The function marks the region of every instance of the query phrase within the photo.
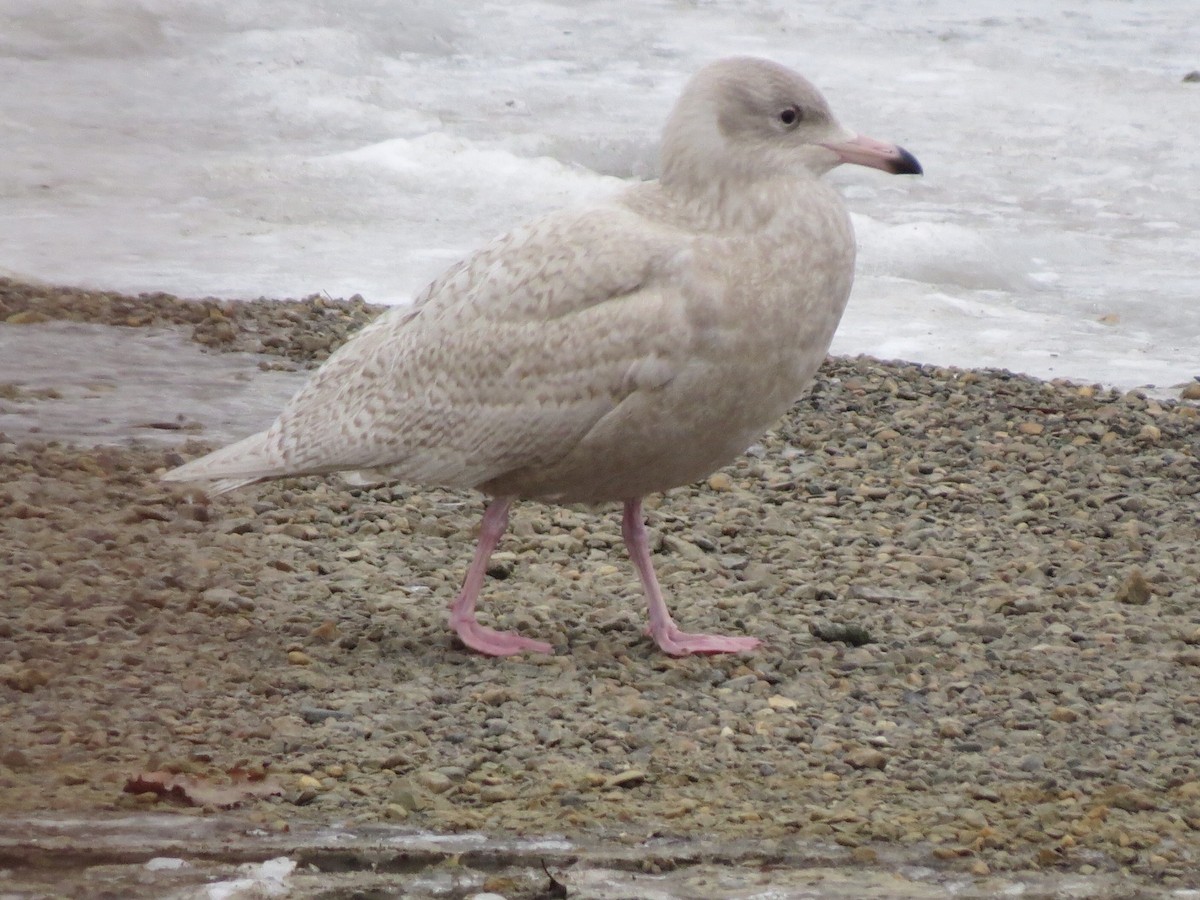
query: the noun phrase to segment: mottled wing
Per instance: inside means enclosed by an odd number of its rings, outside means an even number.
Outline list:
[[[617,206],[554,214],[501,238],[443,274],[408,308],[387,313],[338,351],[288,405],[266,435],[266,454],[276,472],[358,472],[363,480],[388,479],[458,486],[475,486],[512,469],[549,464],[563,455],[638,385],[636,375],[650,360],[656,380],[670,379],[673,350],[687,341],[678,294],[666,285],[683,247],[677,234],[652,228],[631,212]]]

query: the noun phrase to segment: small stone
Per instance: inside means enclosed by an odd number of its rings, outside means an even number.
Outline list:
[[[953,646],[959,642],[961,638],[958,632],[953,629],[946,629],[939,634],[935,641],[936,645],[946,648]]]
[[[1134,790],[1128,790],[1118,794],[1110,801],[1110,805],[1127,812],[1143,812],[1158,809],[1158,803],[1152,798],[1144,793]]]
[[[723,472],[717,472],[710,476],[708,480],[708,484],[711,489],[718,492],[730,492],[733,488],[733,482],[730,476]]]
[[[879,750],[868,748],[861,748],[848,753],[844,758],[846,763],[856,769],[875,769],[882,770],[887,766],[887,757]]]
[[[1144,442],[1156,442],[1160,440],[1162,436],[1161,429],[1157,426],[1150,424],[1146,424],[1140,430],[1137,436],[1137,440]]]
[[[300,540],[309,541],[317,540],[322,534],[320,530],[314,526],[309,524],[304,524],[290,523],[282,527],[281,532],[289,536]]]
[[[1182,799],[1191,800],[1195,800],[1200,799],[1200,780],[1192,780],[1183,783],[1174,789],[1174,793]]]
[[[38,324],[50,321],[47,316],[35,310],[24,310],[8,316],[4,323],[13,325],[30,324]]]
[[[799,705],[798,701],[792,699],[781,695],[772,695],[767,701],[769,707],[776,710],[789,710],[797,708]]]
[[[1188,400],[1200,400],[1200,382],[1192,382],[1185,385],[1180,394],[1181,399]]]
[[[221,588],[212,588],[202,592],[201,599],[204,605],[217,612],[234,613],[253,609],[254,605],[252,601],[248,601],[232,590]]]
[[[1036,853],[1035,858],[1037,865],[1044,868],[1056,866],[1062,862],[1062,857],[1052,849],[1048,848],[1041,848]]]
[[[865,627],[855,624],[842,624],[815,622],[809,625],[810,633],[820,640],[828,642],[843,642],[855,647],[859,647],[873,642],[870,633]]]
[[[342,720],[351,718],[351,714],[347,711],[314,707],[301,707],[299,714],[304,721],[311,725],[315,725],[320,724],[329,719]]]
[[[297,780],[298,787],[302,790],[320,790],[322,786],[319,780],[309,775],[301,775]]]
[[[937,727],[937,733],[940,738],[959,738],[964,736],[965,732],[963,726],[957,719],[951,718],[943,718],[938,720]]]
[[[289,665],[306,666],[311,665],[312,661],[308,655],[302,651],[298,650],[288,651],[287,658]]]
[[[331,620],[326,620],[311,632],[311,636],[315,639],[324,642],[332,642],[338,635],[338,630],[335,622]]]
[[[1080,715],[1077,712],[1067,707],[1057,706],[1050,712],[1050,718],[1054,721],[1069,723],[1077,721]]]
[[[1134,568],[1129,573],[1115,594],[1114,599],[1118,602],[1136,605],[1144,605],[1149,601],[1151,594],[1150,587],[1140,569]]]
[[[958,809],[957,814],[959,819],[970,826],[981,829],[987,827],[989,823],[986,817],[979,811],[970,807]]]
[[[32,764],[28,756],[22,751],[15,748],[11,748],[0,753],[0,764],[1,764],[13,770],[23,770],[29,768]]]
[[[480,791],[479,796],[482,801],[488,803],[495,803],[507,801],[515,799],[517,795],[515,791],[510,785],[486,785]]]
[[[424,771],[415,775],[414,777],[418,784],[435,794],[442,794],[449,790],[454,784],[449,777],[438,771]]]
[[[1018,763],[1018,768],[1023,771],[1031,773],[1041,771],[1045,766],[1045,761],[1042,756],[1035,754],[1031,754],[1022,758]]]
[[[1045,429],[1043,424],[1036,422],[1023,422],[1017,425],[1017,431],[1024,434],[1036,436],[1042,434]]]
[[[425,802],[412,790],[408,780],[403,780],[393,785],[390,792],[392,803],[410,812],[419,810],[424,808]]]
[[[733,690],[744,691],[759,683],[759,679],[757,674],[751,673],[731,677],[722,684],[722,688],[729,690]]]
[[[647,776],[644,771],[637,769],[630,769],[609,777],[604,784],[604,788],[623,787],[632,787],[641,784],[646,781]]]
[[[44,672],[29,666],[18,668],[14,666],[0,666],[0,682],[5,684],[21,692],[28,693],[49,682],[49,676]]]

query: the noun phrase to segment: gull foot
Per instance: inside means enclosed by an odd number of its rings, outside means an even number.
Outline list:
[[[503,632],[492,629],[471,620],[454,624],[459,638],[467,647],[489,656],[508,656],[526,652],[554,654],[553,646],[548,643],[524,637],[514,632]]]
[[[763,641],[752,637],[739,637],[682,632],[677,628],[669,628],[658,634],[650,633],[660,648],[669,655],[678,656],[693,654],[711,654],[744,652],[752,650],[760,646]]]

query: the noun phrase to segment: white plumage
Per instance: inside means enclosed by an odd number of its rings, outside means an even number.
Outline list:
[[[796,400],[825,356],[848,297],[853,275],[854,241],[844,204],[818,177],[841,162],[857,162],[896,172],[920,173],[916,160],[900,148],[857,136],[838,125],[820,94],[799,75],[768,61],[740,58],[708,65],[689,82],[664,131],[661,180],[636,185],[601,206],[556,212],[503,236],[445,272],[408,307],[389,310],[332,355],[267,430],[166,473],[167,481],[209,481],[216,490],[287,475],[340,473],[356,481],[398,481],[479,489],[497,498],[487,514],[475,563],[451,616],[464,642],[487,653],[549,650],[548,645],[484,628],[474,621],[474,604],[488,556],[504,530],[509,504],[517,497],[563,502],[626,501],[626,537],[651,601],[652,633],[672,653],[749,649],[754,639],[683,634],[666,615],[644,545],[640,497],[697,480],[734,458]]]

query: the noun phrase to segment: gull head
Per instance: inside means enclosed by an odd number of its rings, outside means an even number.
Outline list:
[[[922,174],[921,166],[913,155],[899,146],[861,136],[839,124],[821,93],[805,78],[778,63],[756,58],[738,57],[718,61],[703,68],[688,82],[667,123],[662,140],[662,184],[669,189],[706,192],[715,183],[750,183],[786,177],[819,177],[842,163],[860,164],[895,174]]]

